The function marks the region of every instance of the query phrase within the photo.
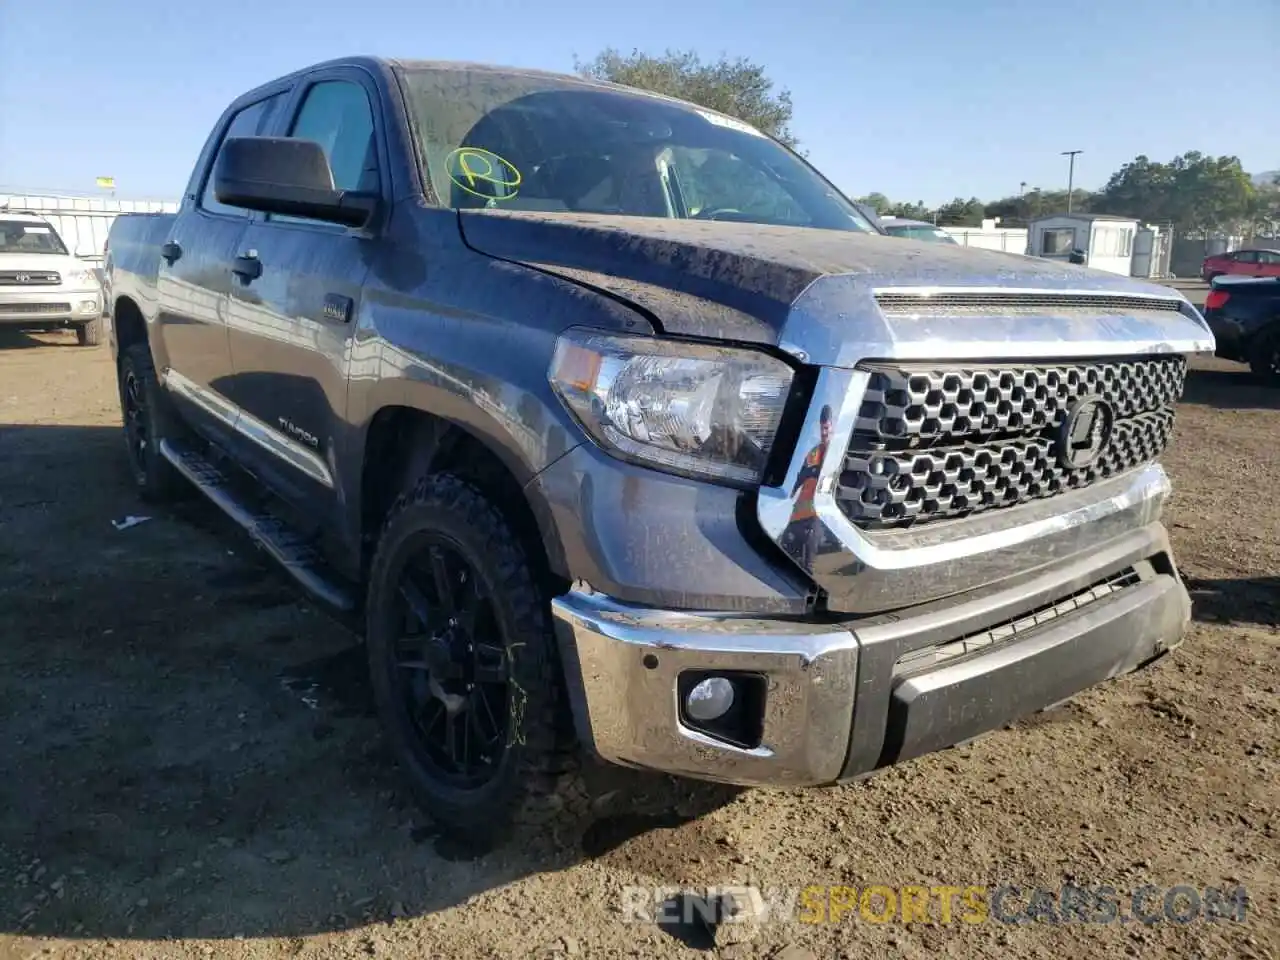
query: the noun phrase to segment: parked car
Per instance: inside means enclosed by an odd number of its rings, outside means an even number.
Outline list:
[[[542,811],[588,753],[618,763],[737,784],[828,784],[941,749],[1149,663],[1180,643],[1191,608],[1159,516],[1169,481],[1157,459],[1168,443],[1188,355],[1214,349],[1202,316],[1173,289],[1039,261],[941,243],[928,252],[884,238],[804,159],[735,118],[626,88],[527,70],[358,58],[315,65],[252,90],[231,103],[204,145],[176,215],[120,215],[111,229],[106,271],[127,452],[139,494],[160,502],[192,483],[243,527],[313,595],[362,621],[372,688],[387,738],[418,800],[454,835],[494,838]]]
[[[39,215],[0,210],[0,327],[40,330],[73,328],[80,346],[94,346],[101,342],[103,299],[100,279],[92,265],[71,255],[53,225]]]
[[[934,224],[922,221],[893,217],[883,217],[881,221],[881,225],[887,234],[895,237],[941,243],[959,245],[951,235]]]
[[[1206,282],[1211,282],[1219,276],[1232,275],[1251,277],[1280,277],[1280,250],[1250,248],[1214,255],[1204,259],[1202,267],[1202,276]]]
[[[1248,278],[1220,277],[1213,280],[1205,301],[1204,315],[1215,335],[1217,356],[1248,363],[1255,375],[1274,385],[1280,385],[1280,278]]]

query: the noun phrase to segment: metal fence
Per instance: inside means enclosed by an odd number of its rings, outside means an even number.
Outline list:
[[[0,216],[5,212],[30,212],[45,217],[56,229],[70,252],[93,262],[102,262],[108,232],[113,221],[120,213],[147,212],[176,212],[179,202],[156,200],[125,200],[110,198],[63,195],[42,195],[0,192]]]

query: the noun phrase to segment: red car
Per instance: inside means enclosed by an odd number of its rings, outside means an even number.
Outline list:
[[[1280,250],[1270,249],[1242,249],[1208,257],[1203,261],[1202,276],[1206,282],[1211,282],[1215,277],[1226,274],[1259,277],[1280,276]]]

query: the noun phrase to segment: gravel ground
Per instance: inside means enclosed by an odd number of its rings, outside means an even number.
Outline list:
[[[361,655],[350,634],[307,604],[210,508],[198,503],[119,532],[111,521],[144,512],[127,483],[109,353],[72,347],[66,337],[17,337],[0,348],[0,865],[0,959],[38,957],[649,957],[1116,957],[1280,957],[1280,634],[1280,499],[1280,393],[1254,385],[1240,366],[1205,360],[1192,372],[1169,465],[1177,487],[1167,518],[1197,605],[1188,643],[1156,666],[967,746],[850,785],[819,791],[737,793],[636,774],[599,772],[591,823],[567,823],[540,847],[460,860],[410,805],[388,763],[361,678]],[[777,889],[810,885],[1113,885],[1123,901],[1141,885],[1248,888],[1244,922],[876,924],[855,914],[833,925],[786,922],[723,925],[713,945],[699,926],[625,923],[625,887],[749,883]]]

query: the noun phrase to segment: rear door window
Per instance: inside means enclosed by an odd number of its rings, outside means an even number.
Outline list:
[[[204,189],[200,203],[200,207],[208,212],[233,216],[248,217],[249,213],[247,209],[219,203],[215,198],[213,172],[221,155],[222,145],[229,138],[254,136],[264,129],[273,112],[283,98],[283,94],[276,94],[244,107],[236,113],[227,127],[207,174]]]

